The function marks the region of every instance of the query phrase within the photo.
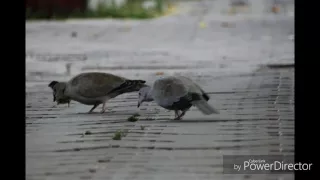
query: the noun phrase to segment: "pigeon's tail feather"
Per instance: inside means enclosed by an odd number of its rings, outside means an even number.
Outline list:
[[[128,88],[132,87],[141,86],[143,83],[144,85],[146,81],[142,80],[128,80],[123,84]]]
[[[215,113],[213,114],[219,114],[219,111],[214,108],[207,103],[207,101],[203,100],[199,100],[197,101],[193,101],[192,104],[198,108],[203,114],[208,115]]]
[[[115,88],[109,92],[109,94],[114,93],[115,93],[115,92],[120,94],[122,93],[126,93],[130,92],[139,91],[141,87],[143,87],[144,86],[146,81],[142,80],[126,80],[126,81],[116,88]]]
[[[205,93],[201,96],[207,101],[211,100],[210,99],[210,97]]]

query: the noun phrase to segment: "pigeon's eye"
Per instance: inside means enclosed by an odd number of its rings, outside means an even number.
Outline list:
[[[140,91],[139,93],[139,97],[141,95]]]

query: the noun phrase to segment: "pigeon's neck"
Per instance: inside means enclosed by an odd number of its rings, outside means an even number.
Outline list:
[[[59,83],[63,84],[64,88],[64,93],[63,94],[66,98],[70,98],[69,95],[69,88],[68,90],[67,82],[61,82]]]
[[[152,89],[150,89],[146,97],[145,101],[148,101],[149,102],[154,100],[152,93]]]

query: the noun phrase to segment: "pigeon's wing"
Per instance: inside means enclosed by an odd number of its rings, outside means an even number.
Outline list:
[[[189,78],[187,77],[181,76],[177,77],[185,84],[188,89],[188,92],[194,94],[196,94],[202,96],[207,100],[211,99],[210,98],[206,92],[196,83]]]
[[[84,73],[79,75],[74,78],[69,82],[74,89],[75,87],[75,91],[80,95],[87,98],[94,98],[99,97],[106,96],[109,92],[125,83],[127,79],[122,77],[117,76],[112,74],[95,72],[96,73]]]
[[[210,99],[210,98],[201,87],[190,79],[186,77],[179,77],[179,78],[186,86],[188,90],[188,93],[184,98],[188,101],[193,105],[197,107],[201,112],[207,115],[214,113],[220,114],[219,113],[219,111],[218,111],[206,102]]]
[[[169,106],[170,106],[176,102],[178,102],[180,99],[188,94],[188,89],[185,85],[180,79],[173,77],[169,76],[171,77],[168,77],[156,80],[152,88],[152,95],[154,99],[158,104],[159,105],[164,107]]]
[[[197,84],[189,78],[184,76],[177,76],[177,77],[185,86],[188,90],[189,93],[193,93],[202,94],[204,92],[202,88]]]

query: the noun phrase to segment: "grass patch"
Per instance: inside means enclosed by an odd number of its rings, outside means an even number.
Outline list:
[[[103,2],[99,2],[94,10],[92,9],[82,10],[76,9],[71,12],[66,12],[68,11],[55,8],[51,14],[49,14],[45,11],[41,11],[35,12],[28,8],[26,10],[26,20],[49,19],[62,20],[70,18],[118,18],[122,19],[126,18],[137,19],[147,19],[157,17],[166,14],[164,6],[166,5],[170,6],[170,0],[156,0],[152,1],[140,0],[127,0],[124,4],[120,5],[116,5],[115,1],[107,3],[109,1]],[[154,4],[148,7],[143,4],[146,2],[153,2]]]
[[[123,138],[121,137],[126,137],[128,133],[128,130],[118,130],[118,132],[117,130],[112,138],[114,140],[120,140]]]
[[[130,122],[135,122],[139,120],[139,118],[137,117],[141,116],[137,113],[133,115],[127,118],[129,119],[126,119]]]

